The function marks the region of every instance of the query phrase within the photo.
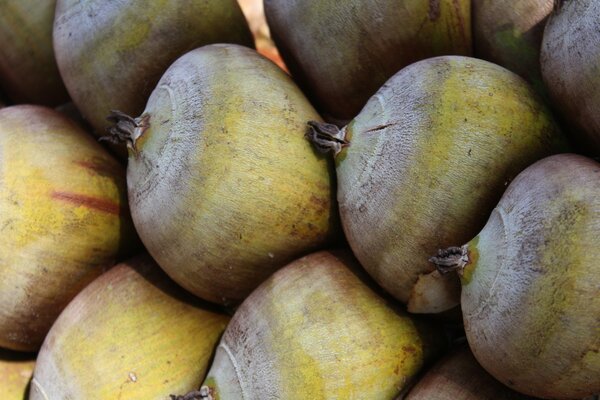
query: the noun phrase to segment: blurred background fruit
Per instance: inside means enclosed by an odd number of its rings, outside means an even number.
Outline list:
[[[0,346],[16,350],[34,351],[40,346],[47,331],[62,309],[78,291],[138,244],[127,207],[124,169],[88,134],[76,124],[58,112],[42,106],[19,105],[0,109],[0,224],[3,234],[0,252]]]
[[[148,97],[163,73],[173,61],[188,51],[208,43],[231,42],[252,46],[253,40],[245,19],[236,0],[218,0],[202,1],[184,0],[175,2],[134,0],[130,1],[113,1],[91,0],[83,2],[76,0],[58,0],[54,28],[54,45],[60,71],[74,103],[95,130],[96,135],[102,136],[109,125],[106,119],[111,110],[117,109],[130,115],[139,115],[143,110]]]
[[[55,60],[52,42],[52,33],[56,0],[2,0],[0,4],[0,88],[16,103],[31,103],[55,106],[68,101],[68,95],[61,78]]]
[[[2,400],[24,400],[28,398],[29,390],[29,385],[35,364],[35,355],[26,353],[18,353],[2,349],[0,349],[0,393],[2,396]]]
[[[393,0],[264,0],[265,12],[272,36],[285,62],[295,79],[324,115],[338,121],[347,121],[355,116],[374,93],[397,71],[413,62],[437,55],[452,54],[471,55],[471,43],[470,0],[408,0],[400,2]]]
[[[189,391],[198,387],[205,374],[215,346],[229,319],[195,299],[172,282],[148,256],[141,256],[116,266],[86,287],[67,307],[53,326],[39,354],[32,384],[30,400],[65,399],[89,399],[166,400],[170,394]]]

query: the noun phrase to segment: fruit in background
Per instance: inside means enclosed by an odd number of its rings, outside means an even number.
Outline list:
[[[541,51],[541,63],[542,75],[553,103],[565,119],[576,127],[581,138],[593,147],[592,153],[600,155],[600,98],[600,18],[600,0],[580,0],[576,1],[559,1],[557,9],[548,20],[544,34]]]
[[[600,392],[600,248],[600,163],[575,154],[561,154],[539,161],[522,172],[510,185],[482,231],[465,246],[445,250],[431,260],[443,271],[457,269],[462,281],[461,303],[468,342],[476,358],[487,371],[507,386],[526,394],[543,398],[564,399],[583,398]]]
[[[318,399],[391,399],[414,377],[428,359],[443,347],[443,333],[435,326],[412,318],[394,309],[361,281],[356,261],[346,252],[330,252],[322,251],[297,260],[274,274],[249,296],[236,311],[217,348],[215,357],[201,391],[209,399],[304,399],[308,397]]]
[[[40,106],[19,105],[0,109],[0,224],[3,234],[0,252],[0,346],[16,350],[34,351],[38,349],[51,325],[60,312],[79,290],[131,249],[137,238],[127,209],[125,171],[96,141],[76,124],[54,110]]]
[[[281,68],[287,71],[287,69],[270,35],[270,33],[264,13],[263,0],[238,0],[239,3],[248,21],[250,29],[254,36],[256,50],[261,54],[273,61]]]
[[[474,56],[496,63],[516,73],[531,83],[540,94],[545,95],[546,91],[542,81],[539,58],[544,28],[547,18],[553,10],[554,0],[518,0],[510,2],[503,0],[472,0],[472,15],[474,50]]]
[[[0,349],[0,393],[2,396],[2,400],[23,400],[27,398],[28,389],[35,363],[35,356],[31,354],[18,353],[14,353],[6,350]]]
[[[219,0],[201,1],[185,0],[173,2],[167,1],[115,1],[91,0],[83,2],[76,0],[58,0],[54,28],[54,45],[59,68],[74,103],[95,130],[97,135],[104,135],[109,123],[105,120],[111,110],[117,109],[132,115],[137,115],[142,112],[148,97],[163,73],[175,59],[190,50],[209,43],[232,42],[252,46],[252,36],[239,6],[235,0]]]
[[[63,83],[56,64],[52,42],[52,33],[56,0],[2,0],[0,4],[0,88],[16,103],[33,103],[54,106],[68,101],[68,95]]]
[[[470,0],[407,0],[400,2],[393,0],[264,0],[264,7],[271,34],[287,66],[296,80],[314,102],[321,113],[336,120],[346,121],[354,117],[384,82],[399,70],[410,63],[437,55],[451,54],[470,55],[471,48]]]
[[[255,51],[241,46],[221,44],[202,47],[185,54],[169,68],[152,94],[141,117],[133,119],[116,113],[114,135],[127,141],[130,151],[127,173],[130,206],[136,229],[149,252],[163,269],[179,284],[198,296],[210,301],[226,304],[240,302],[274,271],[294,259],[326,244],[339,232],[332,179],[333,168],[326,158],[318,155],[304,138],[307,120],[320,117],[286,73]]]
[[[203,379],[217,343],[230,317],[213,311],[173,283],[148,256],[141,256],[116,266],[86,287],[66,308],[51,329],[40,351],[32,382],[30,400],[63,399],[166,399],[171,394],[197,388]]]
[[[313,124],[313,142],[324,151],[331,148],[336,152],[337,194],[343,228],[354,254],[369,273],[383,287],[402,302],[407,302],[410,312],[439,312],[458,305],[460,290],[458,280],[452,276],[441,277],[424,255],[432,253],[461,239],[466,242],[482,228],[510,180],[530,164],[548,155],[559,152],[568,146],[548,110],[528,84],[514,73],[486,61],[461,56],[443,56],[417,62],[400,71],[383,86],[353,121],[341,130],[329,125]]]
[[[408,393],[402,400],[532,400],[536,400],[531,397],[517,393],[503,385],[486,372],[478,363],[467,346],[463,345],[453,351],[428,371]]]

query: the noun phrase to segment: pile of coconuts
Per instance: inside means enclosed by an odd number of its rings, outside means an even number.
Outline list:
[[[600,0],[209,0],[201,1],[5,0],[0,2],[0,289],[0,400],[267,400],[271,399],[476,400],[535,399],[598,400],[600,389]]]

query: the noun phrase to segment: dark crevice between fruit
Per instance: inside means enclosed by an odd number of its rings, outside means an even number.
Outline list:
[[[305,136],[319,152],[325,153],[329,152],[333,152],[334,156],[340,153],[343,148],[349,146],[350,142],[345,138],[346,132],[344,128],[340,129],[336,125],[322,122],[310,121],[307,123],[309,128]]]
[[[106,128],[109,134],[99,138],[99,141],[107,141],[114,144],[126,143],[127,147],[137,154],[136,142],[150,126],[149,122],[150,116],[145,114],[137,118],[133,118],[123,112],[116,110],[112,110],[110,114],[107,116],[107,120],[114,124],[111,128]]]
[[[436,265],[437,270],[442,274],[446,274],[455,270],[461,276],[465,266],[469,263],[468,248],[467,244],[460,247],[453,246],[446,249],[439,249],[437,256],[432,257],[428,260]]]

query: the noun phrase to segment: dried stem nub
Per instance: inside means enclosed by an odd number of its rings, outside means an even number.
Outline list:
[[[345,129],[339,129],[336,125],[322,122],[310,121],[307,123],[309,128],[305,136],[315,147],[319,152],[326,153],[332,151],[335,157],[342,149],[342,148],[347,146],[351,143],[345,139]]]
[[[209,386],[202,386],[200,390],[190,392],[184,395],[170,395],[170,400],[215,400],[211,394]]]
[[[460,274],[469,261],[468,252],[468,245],[464,245],[460,247],[450,247],[446,249],[439,249],[437,256],[432,257],[428,260],[437,266],[436,267],[441,274],[445,274],[455,270]]]
[[[127,147],[135,151],[136,151],[135,142],[149,126],[149,115],[143,115],[137,118],[134,118],[118,110],[112,110],[110,114],[107,116],[107,120],[115,124],[107,129],[109,134],[99,138],[100,141],[107,141],[115,144],[126,143]]]

